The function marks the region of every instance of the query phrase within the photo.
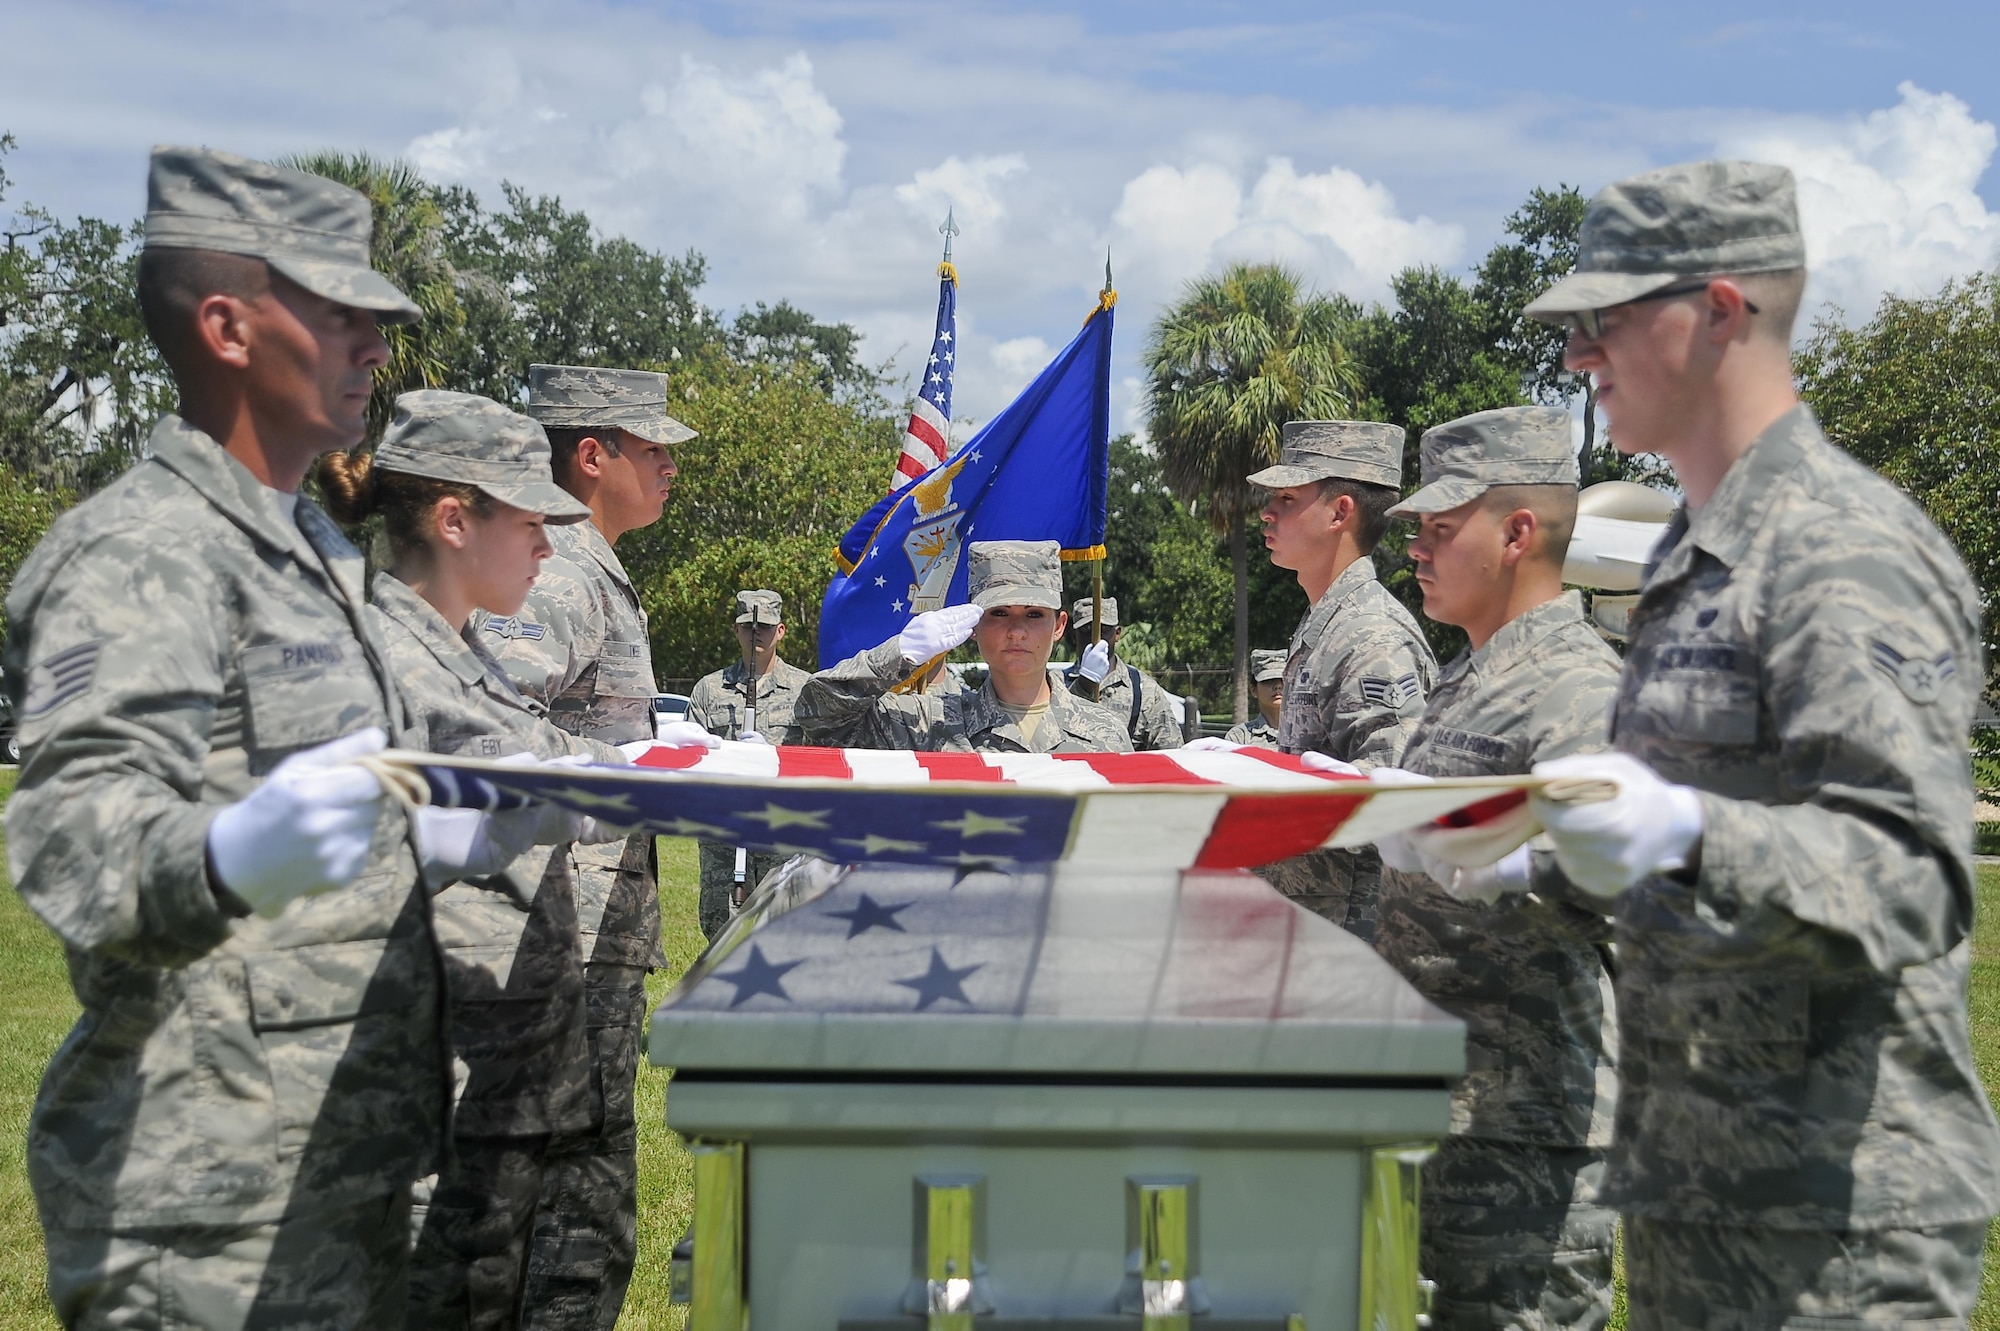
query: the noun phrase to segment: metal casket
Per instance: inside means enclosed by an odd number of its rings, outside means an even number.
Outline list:
[[[696,1152],[696,1223],[675,1259],[694,1331],[1076,1328],[1393,1328],[1419,1325],[1415,1184],[1423,1143],[1448,1131],[1450,1086],[1463,1070],[1463,1025],[1424,1000],[1359,939],[1297,907],[1246,872],[1111,874],[1096,866],[1005,873],[799,862],[773,879],[653,1016],[649,1057],[674,1069],[666,1118]]]

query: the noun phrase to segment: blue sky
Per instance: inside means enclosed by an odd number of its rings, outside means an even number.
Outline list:
[[[2000,256],[2000,174],[1994,171],[2000,5],[1596,6],[1445,4],[1393,10],[1292,3],[921,4],[780,0],[706,4],[368,0],[0,2],[0,127],[17,135],[11,202],[126,219],[143,210],[144,150],[155,141],[196,141],[259,155],[329,146],[411,157],[431,175],[495,196],[503,179],[587,209],[607,230],[711,259],[711,304],[785,298],[863,329],[869,355],[909,370],[927,348],[938,219],[958,208],[963,355],[956,408],[981,419],[999,408],[1078,325],[1112,246],[1122,295],[1115,412],[1137,423],[1136,366],[1146,320],[1192,275],[1232,258],[1285,258],[1317,284],[1370,300],[1408,262],[1467,269],[1498,236],[1501,220],[1534,184],[1597,187],[1624,174],[1692,156],[1745,155],[1784,161],[1800,173],[1816,300],[1862,314],[1886,291],[1920,293]]]

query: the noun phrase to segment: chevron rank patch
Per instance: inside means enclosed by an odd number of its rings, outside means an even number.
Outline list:
[[[1359,684],[1359,690],[1364,700],[1368,703],[1397,710],[1420,693],[1421,685],[1416,675],[1412,673],[1395,680],[1377,677],[1364,677]]]
[[[86,692],[92,683],[102,648],[102,642],[91,641],[60,651],[31,667],[28,671],[22,709],[23,719],[46,715]]]
[[[1878,639],[1870,639],[1871,659],[1876,667],[1891,678],[1911,701],[1920,705],[1929,705],[1937,700],[1946,681],[1956,674],[1954,653],[1947,651],[1936,657],[1908,656]]]
[[[539,640],[546,634],[546,626],[517,616],[493,616],[486,621],[485,630],[503,639]]]

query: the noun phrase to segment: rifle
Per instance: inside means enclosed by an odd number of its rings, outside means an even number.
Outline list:
[[[761,626],[759,606],[751,604],[751,633],[745,648],[746,698],[743,732],[756,732],[755,716],[759,679],[756,663],[758,634]]]

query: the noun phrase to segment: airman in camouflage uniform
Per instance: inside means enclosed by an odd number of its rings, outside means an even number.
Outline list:
[[[449,884],[433,896],[433,921],[445,962],[455,1068],[454,1153],[439,1176],[419,1185],[408,1325],[413,1328],[516,1326],[528,1247],[550,1135],[583,1133],[591,1127],[583,970],[566,846],[541,845],[498,874]],[[522,754],[623,763],[616,748],[557,729],[515,688],[469,626],[454,628],[430,602],[389,570],[374,580],[370,614],[412,715],[413,746],[444,754],[491,758]],[[372,462],[373,472],[425,477],[474,487],[513,509],[542,514],[551,526],[584,521],[591,511],[553,484],[547,440],[540,425],[489,400],[461,393],[428,390],[404,394]]]
[[[776,591],[747,589],[737,594],[736,633],[745,652],[757,650],[759,659],[769,658],[755,681],[754,716],[756,732],[772,744],[797,744],[803,740],[803,730],[794,720],[795,703],[809,673],[775,656],[775,646],[784,633],[782,599]],[[690,696],[689,718],[723,739],[741,739],[745,715],[751,703],[749,675],[740,656],[729,665],[698,680]],[[700,841],[700,924],[705,936],[712,940],[729,919],[733,906],[736,846]],[[746,857],[746,889],[752,888],[787,857],[752,851]],[[754,621],[759,642],[754,649],[749,645]]]
[[[1398,764],[1436,674],[1436,662],[1415,620],[1378,581],[1371,555],[1401,482],[1404,432],[1394,425],[1349,421],[1287,422],[1280,463],[1247,479],[1272,493],[1262,515],[1274,560],[1297,568],[1310,597],[1314,589],[1305,579],[1330,575],[1291,639],[1283,682],[1278,748],[1287,753],[1317,752],[1362,769]],[[1298,903],[1369,941],[1374,939],[1381,864],[1372,847],[1353,850],[1322,850],[1266,867],[1258,872]],[[1350,501],[1352,513],[1335,527],[1329,520],[1338,498]],[[1318,518],[1304,534],[1290,530]]]
[[[1182,704],[1151,675],[1118,657],[1116,645],[1120,635],[1117,598],[1103,597],[1103,640],[1109,652],[1109,670],[1093,699],[1091,682],[1081,672],[1081,662],[1073,662],[1060,671],[1061,680],[1072,693],[1125,716],[1128,734],[1136,751],[1153,751],[1180,748],[1185,742]],[[1095,599],[1087,597],[1076,600],[1071,608],[1069,629],[1080,657],[1091,643]]]
[[[1031,735],[996,693],[992,673],[977,691],[960,690],[941,694],[896,694],[889,692],[929,661],[929,654],[910,661],[897,637],[810,677],[800,693],[795,712],[810,742],[835,746],[936,751],[1025,752],[1130,752],[1132,746],[1121,715],[1056,688],[1046,689],[1046,712]],[[1058,543],[1046,542],[973,542],[967,549],[970,604],[989,611],[997,607],[1036,607],[1059,614],[1063,599]]]
[[[402,1318],[410,1183],[435,1167],[446,1120],[438,971],[407,818],[392,800],[374,800],[372,843],[357,877],[313,896],[278,888],[258,906],[228,887],[216,848],[233,813],[275,795],[274,767],[369,727],[406,736],[390,670],[364,617],[363,560],[326,515],[292,490],[317,452],[359,441],[371,371],[388,360],[376,321],[415,319],[418,308],[368,265],[371,209],[363,196],[315,176],[205,149],[155,149],[139,287],[149,330],[172,366],[191,416],[217,412],[233,427],[231,451],[187,418],[162,417],[141,461],[114,484],[60,517],[12,583],[5,662],[27,754],[5,821],[11,870],[26,904],[62,938],[82,1017],[46,1069],[27,1132],[27,1167],[47,1239],[49,1298],[66,1326],[388,1325]],[[244,363],[224,363],[195,316],[212,300],[227,300],[238,326],[286,328],[288,356],[311,350],[340,378],[288,378],[263,367],[268,342],[250,341]],[[265,395],[240,415],[248,385]]]
[[[1517,851],[1507,892],[1469,890],[1446,868],[1456,892],[1423,871],[1384,867],[1377,947],[1423,994],[1467,1023],[1467,1074],[1454,1093],[1452,1134],[1425,1167],[1422,1192],[1422,1270],[1440,1285],[1432,1323],[1442,1331],[1605,1326],[1611,1313],[1615,1214],[1598,1200],[1616,1087],[1607,950],[1612,926],[1598,905],[1569,886],[1549,849]],[[1604,748],[1620,662],[1584,618],[1578,593],[1561,589],[1561,566],[1574,523],[1577,471],[1567,411],[1548,407],[1515,407],[1479,413],[1429,430],[1421,442],[1422,488],[1390,513],[1430,519],[1412,545],[1431,616],[1465,627],[1475,643],[1445,666],[1403,756],[1403,769],[1435,778],[1522,774],[1543,759]],[[1538,520],[1533,530],[1501,525],[1521,510]],[[1439,546],[1456,543],[1474,558],[1436,558]]]
[[[1986,1219],[2000,1209],[2000,1135],[1970,1053],[1966,996],[1974,897],[1968,731],[1981,679],[1979,593],[1948,543],[1904,493],[1833,447],[1792,392],[1789,345],[1805,264],[1791,172],[1748,162],[1709,162],[1657,170],[1606,188],[1588,205],[1577,271],[1527,307],[1530,315],[1571,324],[1568,365],[1618,386],[1605,403],[1619,447],[1662,452],[1675,466],[1688,500],[1662,539],[1635,610],[1611,734],[1619,753],[1544,765],[1554,774],[1613,776],[1619,797],[1590,806],[1534,801],[1570,879],[1616,902],[1622,1085],[1605,1195],[1623,1212],[1633,1326],[1959,1326],[1976,1300]]]
[[[593,1059],[601,1086],[595,1132],[553,1142],[528,1277],[525,1325],[615,1325],[636,1253],[636,1131],[633,1102],[646,971],[662,964],[655,838],[639,832],[621,846],[572,846],[571,856],[586,977]],[[646,621],[636,590],[596,519],[551,531],[554,550],[519,616],[485,619],[480,634],[523,694],[547,707],[552,723],[573,734],[615,745],[652,738],[655,691]],[[656,515],[673,469],[665,449],[694,435],[666,412],[666,376],[643,371],[532,365],[528,413],[551,431],[596,430],[624,442],[610,450],[612,467],[661,467],[657,497],[639,510]],[[568,488],[578,482],[560,466],[556,478]]]
[[[1227,743],[1276,749],[1279,745],[1279,724],[1282,702],[1282,684],[1289,652],[1279,649],[1259,649],[1251,652],[1250,669],[1253,697],[1259,711],[1250,720],[1232,727],[1223,737]]]

